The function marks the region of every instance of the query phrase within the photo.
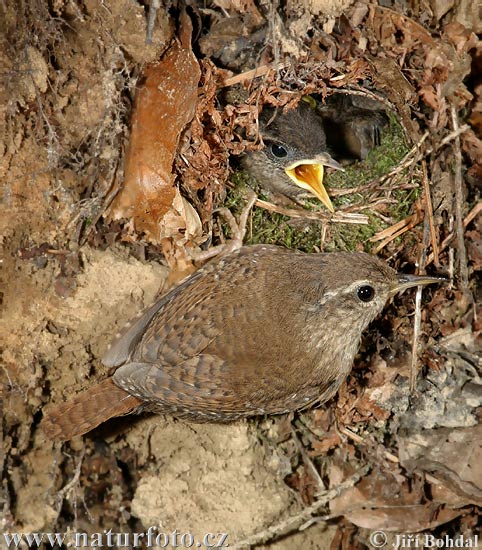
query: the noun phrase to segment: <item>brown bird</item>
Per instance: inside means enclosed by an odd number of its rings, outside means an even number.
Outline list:
[[[334,395],[350,371],[364,329],[379,314],[390,297],[406,288],[438,282],[439,278],[399,274],[376,257],[363,253],[306,254],[273,246],[257,245],[243,247],[212,260],[163,297],[130,325],[111,347],[103,359],[105,366],[117,368],[112,376],[79,394],[70,401],[55,408],[43,419],[41,426],[50,438],[66,440],[89,431],[112,417],[145,410],[201,422],[226,422],[254,415],[285,413],[324,402]]]
[[[388,124],[388,118],[385,111],[385,107],[382,103],[364,96],[359,96],[346,93],[336,93],[325,99],[325,104],[317,103],[316,111],[322,118],[326,136],[326,141],[334,156],[339,160],[347,161],[364,160],[373,148],[380,145],[382,131]]]
[[[311,106],[302,101],[296,109],[291,110],[284,114],[271,108],[264,108],[259,118],[260,132],[265,148],[247,153],[241,160],[242,167],[257,180],[261,187],[273,193],[283,195],[295,200],[302,198],[308,193],[315,196],[333,213],[334,209],[329,196],[323,184],[324,166],[343,169],[339,163],[333,159],[327,149],[325,132],[322,118],[314,112]]]

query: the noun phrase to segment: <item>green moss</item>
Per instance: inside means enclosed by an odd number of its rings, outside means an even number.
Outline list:
[[[247,244],[256,244],[261,243],[278,245],[307,252],[319,251],[320,239],[322,227],[321,223],[317,221],[307,221],[293,220],[292,218],[276,213],[269,212],[262,209],[256,209],[253,218],[253,228],[255,228],[252,235],[248,235]]]
[[[327,185],[336,188],[353,188],[367,183],[386,174],[397,165],[409,150],[405,141],[404,134],[402,127],[394,117],[390,117],[388,127],[383,133],[380,146],[373,149],[364,161],[357,162],[346,167],[344,172],[337,172],[330,174]],[[343,199],[335,199],[334,204],[343,205],[344,196]]]
[[[372,243],[368,240],[387,225],[379,218],[371,213],[367,213],[369,220],[368,225],[338,224],[333,224],[332,231],[332,241],[325,247],[326,251],[342,250],[351,251],[363,251],[370,252],[377,243]]]
[[[319,249],[322,226],[321,222],[309,220],[298,220],[281,214],[254,207],[245,239],[245,244],[272,244],[301,250],[307,252],[313,252]],[[238,217],[244,207],[246,191],[248,187],[256,191],[260,199],[267,200],[267,198],[247,174],[239,171],[233,175],[232,180],[236,187],[229,190],[224,204]],[[223,232],[227,235],[231,234],[227,223],[222,222]]]

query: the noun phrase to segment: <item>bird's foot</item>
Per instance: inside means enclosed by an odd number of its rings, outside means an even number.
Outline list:
[[[257,199],[257,195],[252,191],[248,191],[247,203],[242,211],[238,222],[230,210],[224,206],[214,210],[224,217],[230,228],[233,238],[226,243],[212,247],[208,250],[191,255],[192,260],[196,262],[201,262],[212,258],[220,254],[226,254],[237,250],[242,247],[249,215]]]

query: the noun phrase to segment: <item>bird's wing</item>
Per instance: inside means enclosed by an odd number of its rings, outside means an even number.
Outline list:
[[[102,358],[102,363],[108,367],[115,367],[123,364],[129,357],[136,345],[139,341],[145,329],[165,302],[165,298],[157,302],[153,305],[139,317],[133,321],[129,322],[117,336],[115,341],[111,345],[106,353]]]
[[[202,421],[226,421],[240,417],[264,414],[277,414],[311,406],[316,403],[323,403],[334,394],[340,385],[339,380],[307,386],[300,390],[303,394],[301,400],[290,385],[285,385],[282,378],[278,384],[276,379],[265,384],[261,378],[256,385],[252,380],[247,384],[230,376],[230,366],[228,362],[214,355],[200,354],[174,366],[160,363],[154,364],[131,362],[119,367],[113,375],[114,383],[130,394],[148,403],[153,410]]]
[[[223,374],[226,370],[226,362],[217,357],[206,354],[201,354],[174,366],[163,364],[152,364],[132,362],[121,366],[116,371],[113,376],[115,384],[136,397],[158,406],[160,410],[169,413],[188,413],[192,416],[205,416],[207,421],[210,415],[247,412],[247,404],[240,401],[240,397],[234,388],[229,386],[229,382]]]
[[[237,337],[242,337],[242,326],[258,321],[264,315],[260,303],[261,293],[269,291],[259,278],[259,268],[264,269],[270,261],[269,247],[244,247],[235,254],[217,259],[196,272],[152,306],[120,336],[103,358],[104,365],[117,367],[125,363],[130,362],[155,364],[161,362],[165,365],[175,366],[190,358],[203,353],[219,336],[227,331],[232,335],[234,345]],[[275,281],[270,281],[269,288],[276,291],[273,287]]]
[[[175,299],[177,295],[181,294],[186,287],[196,282],[196,280],[202,276],[201,270],[195,273],[186,279],[179,285],[156,302],[137,318],[129,322],[115,339],[102,359],[103,364],[109,367],[115,367],[121,365],[127,361],[142,338],[144,332],[154,318],[167,304]]]

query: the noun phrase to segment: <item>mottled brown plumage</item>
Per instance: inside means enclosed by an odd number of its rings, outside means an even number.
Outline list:
[[[161,299],[136,320],[112,346],[103,359],[105,365],[116,369],[112,377],[75,397],[73,401],[54,409],[42,422],[43,429],[51,438],[66,439],[86,432],[113,416],[143,409],[200,422],[226,422],[253,415],[284,413],[326,401],[335,393],[349,372],[364,328],[380,313],[388,299],[400,290],[419,284],[435,282],[434,278],[400,275],[376,257],[361,253],[306,254],[273,246],[256,245],[244,247],[213,260]]]
[[[341,93],[336,93],[327,98],[325,104],[318,104],[317,110],[323,121],[327,144],[331,149],[336,159],[345,161],[364,160],[372,149],[380,144],[382,131],[388,124],[388,118],[385,111],[385,106],[380,102],[367,97]]]
[[[132,396],[114,384],[112,377],[110,377],[92,386],[86,391],[80,393],[65,403],[58,405],[43,420],[41,426],[48,437],[53,439],[68,440],[75,436],[92,430],[107,419],[131,413],[137,410],[141,410],[144,402]]]

